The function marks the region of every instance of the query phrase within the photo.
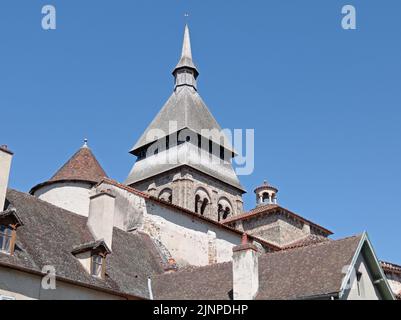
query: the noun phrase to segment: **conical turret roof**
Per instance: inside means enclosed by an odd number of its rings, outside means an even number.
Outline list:
[[[34,187],[30,192],[32,194],[38,189],[42,186],[57,182],[68,181],[78,181],[87,182],[95,184],[101,181],[104,177],[108,176],[99,163],[89,147],[87,146],[87,142],[85,139],[85,144],[57,171],[49,180]]]

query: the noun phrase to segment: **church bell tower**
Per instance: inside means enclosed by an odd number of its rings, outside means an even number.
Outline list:
[[[199,74],[197,66],[193,63],[189,27],[185,25],[184,37],[181,56],[173,72],[175,81],[173,93],[129,153],[138,157],[125,183],[126,184],[160,199],[185,208],[217,221],[222,221],[227,218],[243,213],[243,203],[242,196],[245,191],[241,185],[230,160],[236,155],[229,140],[198,93],[197,80]]]

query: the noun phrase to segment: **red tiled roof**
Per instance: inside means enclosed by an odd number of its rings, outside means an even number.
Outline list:
[[[400,266],[396,264],[390,263],[391,262],[380,261],[381,266],[384,271],[393,272],[401,274],[401,266]],[[401,295],[401,292],[400,293]]]
[[[110,184],[126,191],[137,195],[143,198],[148,199],[161,205],[191,216],[198,219],[206,221],[215,225],[223,229],[229,230],[235,233],[243,235],[243,232],[211,219],[206,217],[187,209],[165,201],[159,199],[146,193],[140,191],[128,186],[122,184],[116,181],[109,178],[104,178],[98,185],[104,182]],[[248,234],[248,238],[252,239],[269,248],[273,251],[281,250],[281,248],[265,240],[255,236],[249,235]]]
[[[299,240],[297,240],[287,245],[282,247],[283,250],[285,250],[303,247],[316,244],[323,242],[329,241],[333,241],[330,239],[322,236],[316,235],[311,234],[304,238]]]
[[[223,221],[224,224],[228,224],[237,221],[250,219],[263,214],[270,214],[276,211],[276,209],[281,209],[294,218],[318,229],[324,233],[324,234],[331,235],[333,234],[333,232],[300,216],[294,213],[287,209],[275,204],[268,204],[266,205],[262,205],[257,207],[250,211],[243,214],[232,217]]]
[[[56,182],[69,181],[80,181],[89,182],[95,184],[99,182],[104,178],[108,176],[107,175],[101,166],[92,152],[88,147],[82,147],[61,167],[51,179],[45,182],[39,184],[32,188],[29,193],[34,194],[38,189],[42,187]]]
[[[105,177],[107,177],[107,175],[91,151],[88,147],[81,147],[71,158],[49,181],[52,182],[67,180],[76,180],[87,181],[96,183],[100,181]]]

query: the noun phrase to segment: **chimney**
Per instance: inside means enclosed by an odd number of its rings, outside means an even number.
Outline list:
[[[96,240],[103,240],[110,249],[112,249],[112,241],[114,222],[115,201],[115,197],[107,191],[101,191],[94,195],[90,197],[89,214],[87,224],[95,239]]]
[[[234,300],[254,300],[259,290],[259,281],[258,258],[258,251],[256,246],[248,242],[248,238],[246,234],[243,235],[241,245],[237,246],[233,248],[233,296]]]
[[[7,146],[3,145],[4,146],[0,146],[0,212],[2,212],[5,208],[6,192],[7,194],[8,182],[10,173],[11,165],[13,154],[10,150],[7,149]]]

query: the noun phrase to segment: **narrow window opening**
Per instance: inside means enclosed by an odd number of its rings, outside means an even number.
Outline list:
[[[91,258],[91,275],[96,277],[103,278],[103,272],[104,266],[103,268],[104,259],[102,256],[98,255],[93,255]]]
[[[6,253],[10,254],[11,252],[12,240],[12,236],[13,230],[9,227],[3,226],[5,225],[0,225],[0,251]]]

